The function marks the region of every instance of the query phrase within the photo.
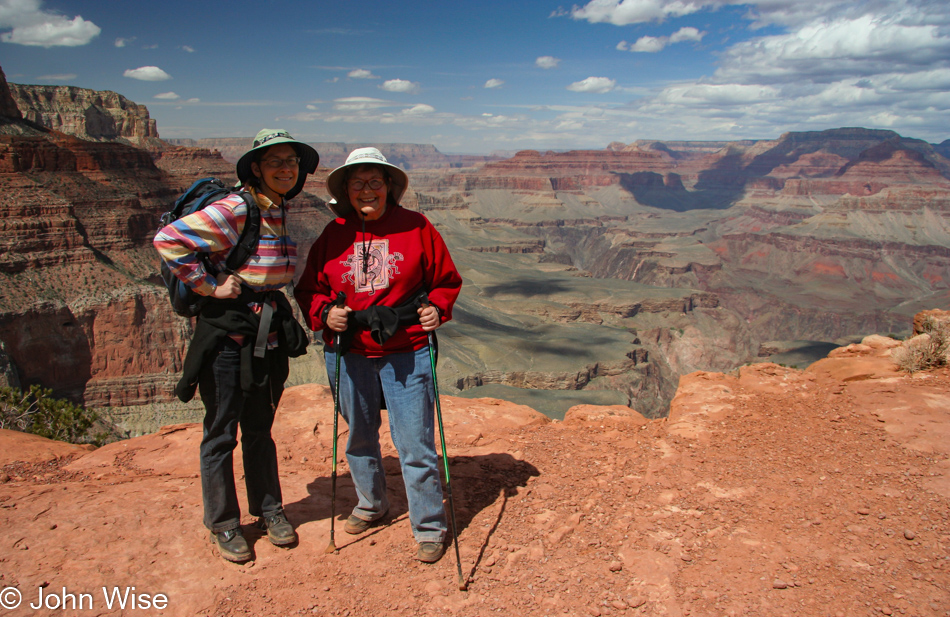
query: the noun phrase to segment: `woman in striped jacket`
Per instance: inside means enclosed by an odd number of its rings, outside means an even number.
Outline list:
[[[237,163],[237,175],[244,189],[252,196],[261,214],[260,238],[255,254],[232,273],[223,271],[225,258],[237,242],[248,215],[248,205],[240,194],[234,193],[160,229],[153,243],[173,273],[199,294],[214,299],[202,307],[176,392],[182,400],[191,400],[197,386],[206,409],[200,455],[204,521],[223,559],[242,563],[253,556],[240,528],[240,511],[235,486],[232,457],[240,425],[248,508],[274,545],[288,546],[298,539],[283,510],[275,444],[270,431],[287,374],[287,358],[304,353],[308,341],[280,290],[293,280],[297,257],[295,243],[287,236],[286,201],[300,192],[308,174],[315,172],[320,157],[310,145],[295,140],[285,131],[265,129],[259,132],[251,148]],[[209,254],[211,270],[200,254]]]

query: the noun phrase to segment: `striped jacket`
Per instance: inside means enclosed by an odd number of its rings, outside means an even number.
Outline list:
[[[174,274],[201,295],[211,295],[217,285],[214,272],[207,272],[197,254],[201,252],[209,253],[213,266],[223,265],[229,251],[237,242],[247,216],[247,203],[238,195],[232,195],[207,206],[203,209],[183,217],[159,230],[153,241],[154,246]],[[262,194],[250,189],[255,197],[261,212],[260,239],[256,253],[234,273],[254,291],[279,290],[293,280],[297,259],[297,247],[287,234],[285,209],[275,204]]]

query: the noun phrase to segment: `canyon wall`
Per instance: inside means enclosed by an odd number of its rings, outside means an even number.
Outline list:
[[[92,141],[122,142],[144,148],[163,146],[158,133],[155,120],[151,119],[145,106],[134,103],[121,95],[110,91],[98,91],[70,86],[48,86],[8,84],[8,89],[21,114],[22,118],[55,131]]]
[[[234,181],[234,165],[206,149],[167,146],[148,150],[125,143],[134,139],[100,133],[98,140],[82,139],[19,117],[19,108],[2,103],[14,99],[0,81],[0,147],[0,188],[7,198],[0,204],[0,365],[3,382],[25,387],[36,383],[53,390],[53,394],[107,413],[128,429],[143,432],[169,421],[194,419],[194,408],[179,404],[172,392],[192,330],[192,322],[174,315],[160,281],[157,256],[151,244],[160,216],[195,179],[211,175]],[[112,102],[136,117],[147,119],[147,110],[104,92],[101,97],[70,91],[72,98],[50,97],[47,107],[65,117],[76,110],[76,102]],[[329,220],[323,200],[306,193],[299,197],[294,228],[313,231]],[[154,123],[125,131],[129,137],[154,135]],[[143,427],[139,417],[144,414],[155,416]]]
[[[440,385],[446,393],[524,398],[552,417],[560,417],[572,403],[627,404],[649,416],[665,415],[680,376],[696,370],[728,370],[776,350],[846,340],[873,332],[901,333],[914,312],[950,301],[950,165],[938,147],[889,132],[848,128],[743,142],[638,142],[576,152],[520,152],[506,160],[452,158],[427,145],[379,144],[390,159],[410,170],[411,182],[403,205],[424,211],[445,237],[465,282],[453,321],[440,328]],[[125,142],[158,139],[144,108],[105,93],[27,89],[38,108],[21,114],[8,103],[16,97],[0,86],[0,186],[9,197],[0,207],[0,368],[6,382],[37,383],[94,408],[112,410],[129,429],[142,433],[170,420],[194,419],[195,408],[176,405],[171,393],[191,331],[191,323],[172,314],[158,282],[158,261],[150,243],[160,214],[198,177],[215,176],[233,181],[233,160],[249,147],[250,138],[207,140],[142,149]],[[330,217],[325,205],[327,168],[341,163],[351,144],[317,144],[323,163],[293,203],[290,226],[303,257]],[[75,119],[68,122],[86,131],[83,140],[42,122],[41,110],[64,119],[86,104],[128,113],[112,137]],[[317,347],[298,366],[292,380],[325,380]]]
[[[789,133],[776,140],[721,143],[699,142],[639,142],[629,145],[614,143],[604,151],[520,152],[510,159],[473,169],[440,173],[420,171],[412,175],[418,206],[447,226],[465,226],[452,237],[469,252],[509,256],[510,293],[521,292],[517,312],[560,323],[590,322],[631,332],[626,351],[669,383],[691,370],[724,370],[771,355],[767,350],[820,350],[873,332],[904,333],[914,311],[947,303],[950,271],[950,166],[937,147],[887,131],[850,128],[808,133]],[[607,380],[589,379],[591,365],[577,373],[556,372],[554,360],[546,359],[550,372],[518,370],[518,363],[538,361],[508,347],[517,359],[505,370],[494,367],[467,377],[461,387],[490,382],[542,389],[551,378],[567,388],[594,389]],[[580,288],[553,273],[573,271],[573,276],[599,282],[600,288],[583,295],[627,292],[640,297],[621,312],[607,309],[609,302],[588,302],[583,311],[566,290]],[[630,395],[630,405],[649,414],[663,413],[664,401],[634,386],[633,369],[627,385],[607,385]],[[548,283],[526,282],[525,268],[544,271]],[[604,357],[617,357],[616,344],[598,343]]]

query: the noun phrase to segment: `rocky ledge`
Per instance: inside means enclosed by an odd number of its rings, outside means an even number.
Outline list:
[[[13,531],[0,552],[5,564],[4,586],[18,588],[27,603],[85,593],[96,610],[106,612],[102,588],[167,598],[164,615],[345,614],[353,617],[389,614],[480,616],[497,612],[536,615],[881,615],[943,616],[950,605],[950,414],[950,370],[898,373],[888,354],[896,341],[870,336],[863,344],[842,348],[803,372],[763,363],[730,374],[694,373],[683,377],[668,419],[647,421],[630,408],[581,406],[570,410],[563,422],[551,421],[530,409],[491,399],[442,399],[461,561],[457,564],[452,546],[437,565],[415,563],[398,461],[387,430],[383,433],[383,452],[393,508],[383,525],[357,537],[342,533],[342,520],[354,505],[353,488],[342,453],[335,512],[337,553],[327,554],[331,515],[330,480],[333,402],[326,386],[301,386],[287,390],[275,424],[286,510],[301,540],[290,550],[273,547],[245,515],[243,522],[256,559],[240,566],[218,558],[203,526],[197,460],[200,424],[178,425],[92,451],[0,430],[0,524]],[[459,570],[468,590],[459,591]]]

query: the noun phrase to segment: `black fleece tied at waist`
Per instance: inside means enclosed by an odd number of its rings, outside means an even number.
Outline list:
[[[341,356],[348,351],[357,330],[370,330],[371,337],[377,343],[382,345],[402,327],[419,324],[418,308],[428,303],[428,296],[424,290],[420,290],[404,303],[396,307],[380,306],[372,306],[367,309],[352,312],[349,317],[347,328],[340,336],[340,348],[338,352]]]
[[[244,342],[241,349],[241,385],[244,392],[267,386],[272,379],[285,380],[289,371],[288,358],[305,354],[309,341],[306,332],[294,318],[291,306],[285,295],[279,291],[260,293],[244,288],[239,298],[209,302],[203,308],[196,325],[194,334],[183,364],[183,374],[175,389],[176,396],[183,402],[190,401],[194,396],[202,369],[213,361],[220,345],[230,333],[244,334]],[[269,330],[278,334],[278,347],[261,358],[254,356],[254,343],[260,324],[260,315],[251,310],[248,303],[276,301],[276,307]]]

